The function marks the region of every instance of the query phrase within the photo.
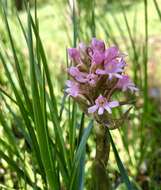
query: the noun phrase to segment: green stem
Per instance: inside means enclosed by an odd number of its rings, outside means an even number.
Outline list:
[[[110,141],[108,132],[108,128],[104,126],[97,126],[99,125],[95,126],[96,144],[96,154],[95,159],[92,166],[92,179],[91,190],[111,190],[109,178],[108,176],[107,165],[109,157],[110,147]]]

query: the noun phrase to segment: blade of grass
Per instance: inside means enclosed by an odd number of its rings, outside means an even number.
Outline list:
[[[160,20],[161,22],[161,12],[159,6],[157,2],[157,0],[153,0],[155,6]]]
[[[144,0],[144,9],[145,27],[145,40],[143,48],[143,54],[144,72],[144,82],[143,91],[144,99],[143,114],[141,122],[141,129],[140,133],[141,137],[140,147],[141,151],[140,149],[141,154],[139,163],[139,167],[144,157],[144,155],[146,151],[146,146],[144,140],[145,142],[144,128],[149,120],[148,115],[148,65],[147,67],[148,61],[148,7],[147,0]]]
[[[96,37],[96,29],[95,16],[95,0],[92,0],[92,11],[91,9],[92,15],[91,24],[90,28],[91,26],[91,31],[92,37]]]
[[[69,135],[70,151],[70,161],[72,164],[74,154],[75,146],[76,127],[76,121],[77,107],[76,103],[72,101],[72,104],[71,119],[69,114]],[[75,0],[73,0],[72,3],[73,3],[72,12],[72,18],[73,34],[73,47],[76,47],[78,36],[78,28],[77,21],[76,8],[76,4]],[[69,111],[70,113],[70,108],[71,107],[69,106]],[[69,97],[69,101],[70,101],[70,99]],[[70,102],[69,103],[69,104],[70,105]]]
[[[137,75],[138,59],[138,55],[134,39],[132,35],[132,31],[131,31],[127,17],[125,11],[124,7],[121,0],[119,0],[119,3],[121,8],[125,23],[128,33],[132,48],[133,48],[133,63],[134,61],[133,66],[134,78],[134,82],[137,83]]]
[[[81,141],[77,150],[75,154],[73,162],[73,166],[71,174],[72,174],[71,177],[70,182],[70,186],[69,190],[78,189],[79,186],[77,184],[77,187],[74,187],[74,183],[76,176],[78,173],[79,169],[78,167],[80,163],[81,157],[82,159],[83,152],[85,149],[86,144],[89,136],[93,127],[93,121],[91,121],[88,126],[84,131]]]
[[[17,105],[16,99],[15,101],[7,92],[5,92],[0,86],[0,93],[1,93],[7,97],[14,103]]]
[[[127,189],[130,190],[134,190],[134,188],[130,181],[126,171],[120,158],[114,143],[111,135],[109,131],[108,131],[110,139],[110,140],[112,147],[115,157],[117,164],[121,174],[122,179],[126,185]]]

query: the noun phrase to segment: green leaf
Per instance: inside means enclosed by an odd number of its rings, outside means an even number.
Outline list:
[[[87,141],[93,127],[93,119],[89,124],[87,128],[84,131],[81,141],[77,150],[74,157],[72,170],[71,175],[72,173],[70,181],[70,186],[69,190],[79,189],[77,188],[80,186],[74,187],[74,183],[75,181],[76,175],[78,175],[79,168],[78,167],[80,163],[82,156],[86,146]]]
[[[112,147],[115,157],[118,167],[119,168],[122,179],[126,185],[128,190],[135,190],[133,186],[130,181],[126,171],[121,160],[115,145],[113,141],[112,137],[108,129],[109,136],[110,138],[110,140]]]

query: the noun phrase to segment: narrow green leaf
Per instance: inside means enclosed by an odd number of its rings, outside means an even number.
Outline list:
[[[134,81],[136,84],[137,80],[137,75],[138,59],[138,55],[134,39],[132,35],[132,31],[131,31],[127,17],[125,11],[124,7],[121,0],[119,0],[119,3],[121,8],[125,23],[128,33],[132,48],[133,48],[133,65]]]
[[[128,190],[134,190],[134,188],[130,181],[126,171],[121,160],[116,148],[111,135],[109,131],[108,131],[110,139],[110,140],[112,147],[115,157],[118,167],[119,168],[122,179],[126,185]]]
[[[86,146],[87,141],[93,127],[93,121],[91,121],[88,126],[84,131],[80,144],[76,152],[74,157],[72,170],[71,175],[72,173],[70,181],[70,188],[69,188],[70,190],[77,189],[78,189],[78,186],[74,188],[74,183],[76,176],[77,174],[78,176],[78,171],[79,171],[78,167],[80,163],[80,161],[81,159]]]
[[[157,0],[153,0],[154,3],[159,17],[159,18],[161,22],[161,12],[159,6],[157,2]]]

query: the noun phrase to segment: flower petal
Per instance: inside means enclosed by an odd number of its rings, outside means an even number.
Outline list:
[[[111,108],[119,106],[119,102],[117,101],[110,101],[112,102],[108,102],[108,106]]]
[[[72,81],[68,80],[66,82],[66,86],[69,87],[73,86],[72,85]]]
[[[120,74],[114,73],[113,72],[113,76],[115,76],[117,78],[122,79],[122,76]]]
[[[112,111],[108,104],[108,103],[104,106],[104,107],[111,115]]]
[[[96,74],[105,75],[106,73],[106,71],[101,69],[97,69],[96,72]]]
[[[98,110],[98,105],[95,105],[88,108],[88,113],[92,113],[96,112],[97,108]]]
[[[104,107],[99,107],[98,111],[98,115],[102,115],[104,112]]]

